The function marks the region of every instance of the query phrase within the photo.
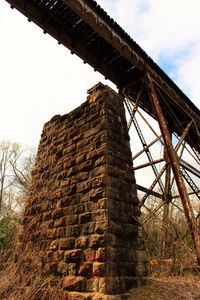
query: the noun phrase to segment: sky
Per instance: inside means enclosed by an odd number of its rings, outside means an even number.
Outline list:
[[[8,140],[31,146],[38,145],[42,131],[43,124],[57,114],[65,114],[78,106],[86,100],[87,90],[100,81],[113,87],[109,81],[105,81],[104,77],[92,69],[89,65],[85,64],[62,45],[58,45],[56,41],[47,34],[43,34],[42,30],[33,23],[28,22],[26,18],[16,10],[12,10],[6,1],[0,0],[0,7],[0,129],[0,141]],[[98,2],[120,25],[164,70],[190,98],[196,106],[200,109],[200,78],[199,74],[200,64],[200,31],[199,27],[200,13],[200,0],[98,0]]]

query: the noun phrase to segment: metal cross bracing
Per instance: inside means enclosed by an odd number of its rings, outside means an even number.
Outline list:
[[[198,262],[200,263],[200,240],[196,220],[199,214],[193,212],[192,202],[194,197],[199,200],[199,172],[200,150],[200,111],[176,85],[131,38],[94,0],[6,0],[12,8],[16,8],[27,17],[28,21],[32,21],[57,40],[58,44],[62,44],[80,57],[84,62],[89,64],[117,86],[119,93],[123,95],[131,117],[128,126],[132,124],[136,129],[142,147],[133,157],[136,173],[143,171],[143,176],[147,177],[147,169],[152,168],[149,186],[145,186],[142,180],[138,182],[138,188],[143,194],[141,201],[141,206],[146,207],[150,213],[155,215],[157,208],[165,207],[164,212],[166,217],[169,203],[177,207],[184,212],[195,247]],[[160,200],[158,207],[150,212],[147,205],[149,196],[153,196]],[[155,158],[155,154],[151,151],[159,145],[163,155]],[[148,160],[136,166],[136,161],[140,159],[144,153]],[[144,125],[152,134],[146,137],[143,129]],[[138,123],[139,118],[144,122],[142,126]],[[180,197],[182,206],[177,202]],[[151,123],[147,117],[151,117],[153,121]],[[175,193],[173,191],[176,182]]]
[[[163,105],[163,99],[165,96],[158,88],[149,75],[147,73],[141,86],[142,88],[145,83],[148,90],[153,112],[158,113],[158,126],[155,126],[155,120],[151,120],[141,109],[139,103],[143,96],[141,89],[138,89],[138,95],[131,94],[127,88],[121,90],[125,100],[125,104],[130,117],[127,128],[131,131],[131,123],[135,130],[130,133],[133,138],[133,152],[135,148],[134,144],[137,144],[136,133],[141,144],[141,150],[139,147],[133,157],[134,165],[136,176],[136,182],[144,182],[150,186],[140,185],[136,186],[140,192],[140,205],[142,209],[147,211],[143,224],[145,224],[151,217],[159,219],[163,226],[163,235],[161,239],[161,256],[165,256],[165,242],[168,233],[169,215],[169,206],[172,205],[177,209],[183,212],[186,218],[188,225],[195,247],[198,262],[199,264],[199,253],[200,241],[197,223],[200,215],[199,207],[200,193],[200,182],[199,157],[196,150],[186,142],[189,131],[192,125],[192,120],[184,127],[177,121],[179,127],[182,134],[179,136],[171,131],[164,114],[166,109],[168,109],[168,104]],[[172,117],[175,117],[173,111],[171,111]],[[141,156],[139,165],[137,161]],[[152,196],[154,200],[152,209]],[[136,174],[142,170],[142,174]],[[162,110],[160,104],[162,102]],[[145,139],[148,138],[148,143]],[[152,169],[151,174],[149,169]],[[144,156],[146,155],[146,162]]]

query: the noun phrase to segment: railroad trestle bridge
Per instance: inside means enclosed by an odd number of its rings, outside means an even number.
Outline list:
[[[169,205],[173,205],[184,213],[187,221],[189,231],[193,241],[198,263],[200,264],[200,238],[198,223],[200,212],[194,211],[192,201],[200,199],[199,181],[200,177],[199,165],[200,161],[200,111],[180,89],[119,25],[107,15],[105,11],[93,0],[51,0],[47,1],[41,0],[5,0],[10,3],[11,8],[15,8],[40,27],[45,33],[49,34],[57,40],[58,44],[62,44],[87,63],[115,84],[129,114],[128,129],[139,137],[141,148],[133,156],[135,173],[141,169],[144,175],[146,170],[152,169],[152,181],[149,187],[142,186],[141,182],[137,182],[137,189],[143,193],[139,205],[150,213],[144,223],[162,207],[164,212],[163,228],[167,228]],[[160,144],[162,157],[153,158],[151,147]],[[153,210],[147,205],[150,195],[158,199]],[[145,133],[139,123],[139,118],[150,132],[151,140],[145,137]],[[142,155],[146,156],[147,161],[137,164],[137,159]],[[163,240],[167,233],[167,229],[163,229],[164,233]],[[181,200],[181,204],[176,202],[177,198]],[[151,116],[152,123],[146,116]],[[153,124],[157,123],[154,129]]]

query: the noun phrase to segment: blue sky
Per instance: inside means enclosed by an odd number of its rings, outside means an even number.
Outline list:
[[[129,34],[159,65],[179,86],[191,99],[200,108],[200,77],[198,76],[200,64],[200,31],[199,27],[200,13],[200,0],[147,0],[97,0]]]
[[[111,85],[99,74],[94,72],[90,66],[83,64],[81,60],[74,55],[72,56],[68,50],[62,46],[58,46],[57,42],[49,36],[43,34],[41,29],[32,23],[27,22],[26,18],[15,10],[11,10],[6,1],[0,1],[0,34],[1,38],[0,59],[0,79],[1,83],[0,96],[1,101],[0,140],[9,140],[29,145],[38,145],[43,124],[56,114],[65,114],[86,100],[86,90],[99,81]],[[199,74],[200,62],[200,31],[198,26],[200,18],[200,0],[195,0],[98,0],[98,2],[132,37],[169,75],[191,99],[200,108],[200,78]]]

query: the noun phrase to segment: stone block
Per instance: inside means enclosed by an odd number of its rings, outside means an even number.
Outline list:
[[[58,249],[59,241],[57,240],[53,240],[55,241],[52,241],[49,248],[50,250],[54,250]]]
[[[65,292],[64,295],[64,300],[93,300],[93,295],[91,293],[87,293],[73,292]]]
[[[107,295],[107,279],[108,281],[107,277],[103,277],[105,278],[99,278],[99,287],[98,291],[101,293],[106,293]]]
[[[85,262],[81,264],[79,268],[78,275],[83,276],[89,278],[92,276],[92,264],[91,262],[87,263],[89,262]]]
[[[81,229],[81,235],[92,235],[94,232],[94,222],[90,222],[88,223],[82,224]]]
[[[71,227],[71,231],[70,232],[71,236],[76,238],[79,237],[82,231],[82,225],[80,224],[76,224],[78,225],[74,225]]]
[[[99,293],[99,278],[90,278],[88,279],[87,277],[86,284],[86,291],[88,292],[92,292],[96,293],[92,296],[94,297],[94,296],[98,291]]]
[[[106,218],[103,218],[102,217],[102,221],[98,221],[99,218],[100,220],[101,218],[100,218],[99,217],[95,223],[95,233],[99,235],[102,235],[106,233],[108,229],[108,222]],[[95,218],[93,215],[93,219],[95,220]],[[103,215],[104,217],[104,214]]]
[[[108,202],[106,198],[101,198],[103,199],[99,199],[97,202],[96,210],[97,208],[98,210],[101,209],[106,209],[108,205],[108,203],[106,202]]]
[[[92,189],[89,194],[90,201],[96,201],[105,197],[106,195],[105,189],[103,188],[99,188],[97,189]]]
[[[85,172],[87,172],[91,170],[92,168],[92,160],[88,160],[82,163],[77,166],[78,173]]]
[[[107,259],[107,248],[103,247],[105,248],[100,248],[96,250],[95,259],[97,262],[105,262]]]
[[[78,274],[78,267],[77,263],[69,263],[68,266],[68,275],[77,276]]]
[[[73,249],[75,246],[75,238],[62,238],[61,240],[60,238],[59,245],[59,249],[62,250]]]
[[[61,227],[66,225],[66,218],[65,217],[61,217],[61,218],[55,220],[54,223],[54,227]]]
[[[79,223],[82,224],[90,222],[92,217],[91,212],[85,212],[87,213],[80,214],[79,217]]]
[[[100,277],[104,277],[106,273],[106,264],[105,262],[101,263],[103,262],[94,262],[93,265],[92,272],[93,276]]]
[[[78,215],[75,215],[74,214],[66,216],[66,224],[67,226],[77,224],[78,222]]]
[[[90,191],[91,187],[91,181],[88,180],[88,176],[89,176],[87,172],[87,175],[83,175],[85,176],[87,181],[83,181],[83,176],[79,182],[81,183],[77,183],[77,193],[83,193],[83,192],[85,193],[89,191]],[[86,173],[85,171],[84,173]]]
[[[55,219],[63,217],[63,209],[61,208],[59,209],[55,209],[52,213],[52,217]]]
[[[95,234],[91,234],[90,236],[89,243],[88,242],[89,247],[93,248],[94,249],[100,248],[105,246],[106,244],[106,234],[102,235]]]
[[[117,277],[112,276],[114,277],[107,277],[106,280],[106,284],[105,286],[107,295],[108,294],[113,294],[115,295],[123,293],[127,291],[126,289],[126,285],[124,280],[123,277],[115,276]]]
[[[81,261],[82,261],[83,251],[80,249],[72,249],[74,250],[69,250],[64,252],[64,261],[70,263],[74,262],[77,263]]]
[[[94,249],[88,248],[85,250],[84,251],[84,261],[88,262],[92,262],[95,261],[96,251]]]
[[[65,227],[59,227],[61,228],[57,228],[56,231],[56,238],[62,238],[66,236],[66,231]]]
[[[81,154],[77,156],[76,159],[76,165],[78,165],[86,161],[86,154]]]
[[[71,291],[84,291],[85,287],[85,278],[81,276],[76,276],[68,275],[70,276],[65,276],[63,280],[63,288],[68,290]]]
[[[65,229],[65,237],[67,237],[67,238],[71,236],[71,234],[72,226],[66,226]]]
[[[86,248],[88,245],[88,237],[86,236],[80,236],[76,239],[75,244],[75,248]]]
[[[107,209],[100,209],[93,212],[93,220],[97,221],[95,222],[103,221],[108,219],[108,213]]]

